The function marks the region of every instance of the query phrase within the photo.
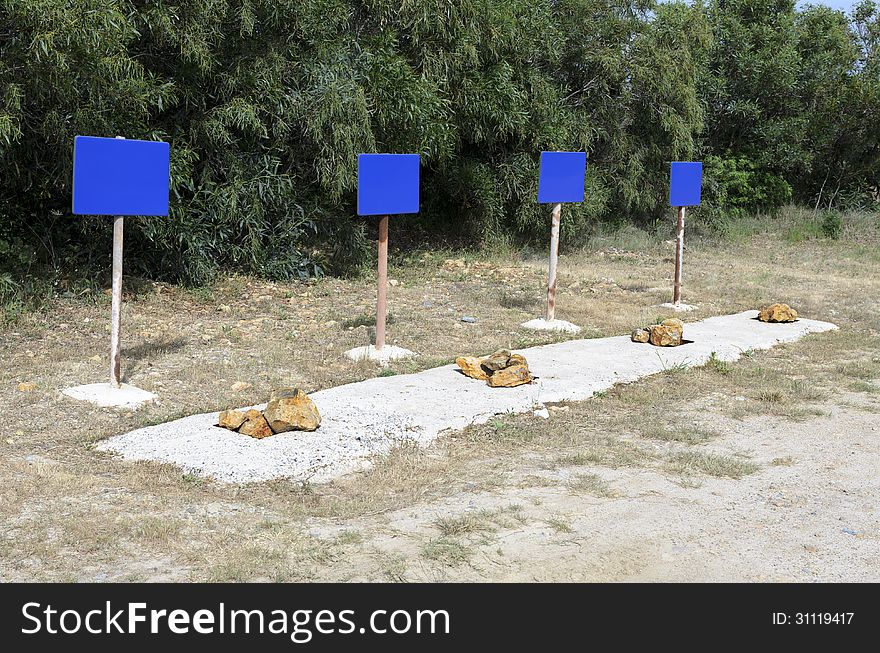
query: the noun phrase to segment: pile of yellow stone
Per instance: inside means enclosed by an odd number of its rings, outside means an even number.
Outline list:
[[[471,378],[484,381],[491,387],[514,387],[532,382],[533,378],[528,367],[526,359],[518,354],[513,354],[507,350],[499,350],[492,354],[482,358],[471,356],[463,356],[456,359],[462,373]]]
[[[631,335],[631,341],[641,343],[649,343],[656,346],[668,347],[681,345],[683,340],[683,329],[684,325],[682,321],[675,318],[670,318],[658,324],[650,325],[644,328],[635,329]]]

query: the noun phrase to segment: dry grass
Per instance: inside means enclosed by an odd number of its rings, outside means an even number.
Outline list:
[[[689,450],[677,452],[669,456],[667,463],[667,469],[673,473],[688,476],[692,476],[700,473],[716,477],[738,479],[749,474],[755,473],[759,469],[758,465],[736,457]]]
[[[805,316],[836,321],[841,331],[747,355],[735,364],[713,361],[698,370],[673,369],[634,385],[617,387],[592,400],[554,410],[549,421],[526,416],[505,416],[438,441],[429,451],[403,446],[364,473],[321,486],[277,482],[231,487],[184,474],[172,466],[126,463],[96,452],[89,445],[108,436],[183,415],[261,402],[273,385],[297,385],[309,391],[390,373],[403,374],[450,361],[457,355],[554,342],[568,336],[526,333],[516,325],[540,312],[545,272],[542,253],[422,253],[392,256],[390,302],[395,318],[388,341],[419,351],[420,357],[381,369],[367,363],[351,364],[341,353],[370,341],[375,281],[370,278],[283,284],[233,277],[205,290],[189,291],[162,284],[129,284],[124,311],[124,365],[128,381],[160,395],[162,402],[139,412],[96,410],[60,396],[61,388],[104,379],[109,305],[104,293],[55,301],[47,312],[26,314],[0,331],[0,407],[6,423],[0,442],[0,578],[12,580],[298,580],[359,577],[354,561],[388,580],[402,580],[414,561],[372,546],[373,530],[389,512],[459,493],[554,485],[553,474],[571,467],[581,477],[566,489],[600,494],[594,468],[645,468],[679,475],[689,483],[712,477],[740,478],[757,470],[755,462],[703,449],[724,435],[715,423],[759,417],[799,421],[821,413],[853,391],[865,397],[865,411],[876,401],[880,368],[879,248],[870,220],[848,224],[844,241],[783,241],[795,218],[783,218],[779,225],[757,221],[720,242],[689,239],[684,299],[701,307],[690,319],[743,310],[774,301],[788,301]],[[558,316],[584,326],[586,337],[617,335],[664,316],[655,306],[669,299],[671,245],[632,229],[596,239],[588,250],[565,253],[560,263]],[[459,567],[497,530],[516,526],[518,512],[452,516],[438,521],[416,564]],[[346,523],[346,532],[328,539],[311,535],[310,524],[323,520]],[[34,391],[18,392],[19,382],[36,383]],[[466,267],[444,264],[446,258],[463,258]],[[460,322],[463,314],[477,317],[475,325]],[[233,391],[239,380],[252,386]]]
[[[592,473],[583,473],[576,476],[567,484],[568,488],[573,492],[590,494],[597,497],[608,498],[617,496],[617,492],[610,487],[599,475]]]

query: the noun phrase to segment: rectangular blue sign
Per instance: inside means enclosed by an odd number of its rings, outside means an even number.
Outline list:
[[[586,158],[586,152],[541,152],[540,161],[538,203],[584,202],[584,189]]]
[[[163,142],[80,136],[76,136],[74,146],[73,185],[73,213],[79,215],[127,215],[168,216],[169,206],[170,145]]]
[[[670,189],[670,205],[674,207],[691,206],[699,206],[701,198],[702,168],[702,162],[672,162],[671,166]]]
[[[358,159],[358,204],[357,211],[359,215],[385,215],[415,213],[419,213],[419,190],[420,156],[416,154],[359,154]]]

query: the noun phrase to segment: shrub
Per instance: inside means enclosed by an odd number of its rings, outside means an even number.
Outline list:
[[[831,210],[825,211],[825,212],[821,222],[821,230],[823,235],[827,238],[836,240],[840,238],[843,232],[843,224],[842,217],[839,211]]]

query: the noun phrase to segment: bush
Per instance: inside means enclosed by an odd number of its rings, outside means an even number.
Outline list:
[[[774,213],[792,200],[792,188],[782,177],[762,169],[755,163],[744,158],[707,156],[704,162],[704,202],[707,209],[713,209],[735,219],[740,218],[752,213]]]
[[[821,230],[823,235],[827,238],[836,240],[840,238],[843,232],[843,223],[841,214],[838,211],[830,210],[825,212],[821,222]]]
[[[665,215],[670,161],[706,156],[706,205],[694,213],[708,222],[739,219],[753,211],[772,212],[792,199],[792,186],[806,199],[837,207],[847,198],[865,197],[878,178],[880,10],[865,0],[848,16],[827,8],[803,9],[800,22],[792,0],[690,3],[647,0],[424,0],[404,3],[387,0],[0,0],[0,237],[30,256],[25,267],[0,260],[0,268],[17,280],[23,269],[106,269],[110,233],[106,220],[70,218],[72,141],[77,133],[170,141],[172,214],[168,219],[129,220],[127,267],[146,277],[200,284],[221,270],[287,279],[356,269],[371,253],[366,236],[372,224],[356,216],[356,154],[363,152],[419,152],[422,156],[422,213],[400,222],[395,243],[459,239],[479,245],[547,239],[548,209],[536,203],[538,153],[543,150],[586,150],[589,164],[586,202],[565,207],[563,244],[583,243],[605,223],[653,225]]]

